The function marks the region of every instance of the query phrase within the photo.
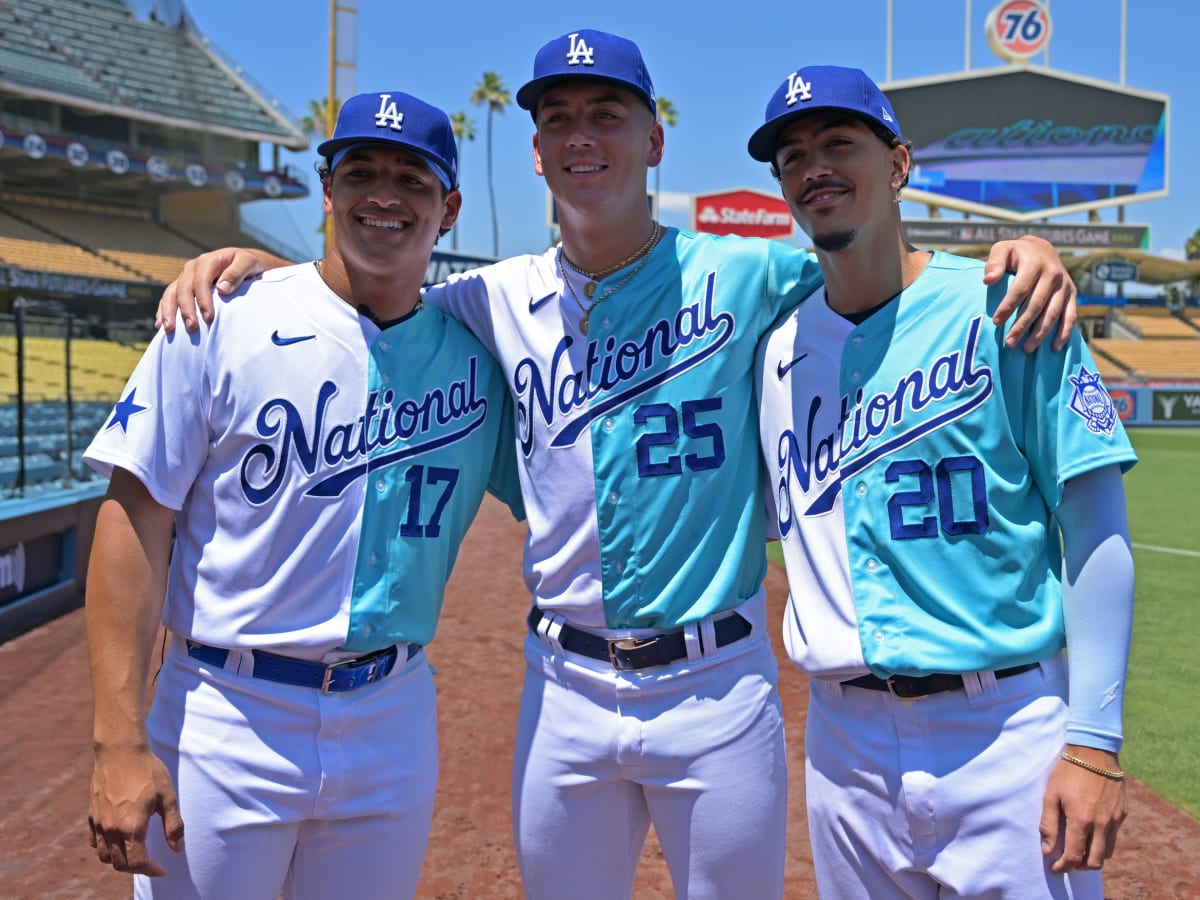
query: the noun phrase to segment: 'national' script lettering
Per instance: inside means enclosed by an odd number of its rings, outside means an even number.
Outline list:
[[[822,400],[813,396],[802,436],[793,430],[782,431],[777,447],[779,528],[782,536],[789,534],[794,516],[789,500],[793,478],[804,495],[819,487],[825,487],[802,514],[819,515],[832,509],[843,479],[967,413],[992,395],[993,375],[989,366],[975,367],[975,357],[983,317],[977,317],[971,322],[964,347],[933,359],[925,369],[915,369],[898,378],[893,388],[866,396],[860,387],[853,396],[842,395],[836,431],[826,434],[817,434],[815,424]],[[917,426],[900,431],[907,413],[922,412],[933,404],[933,414],[922,417]],[[870,446],[846,467],[841,466],[845,456]]]

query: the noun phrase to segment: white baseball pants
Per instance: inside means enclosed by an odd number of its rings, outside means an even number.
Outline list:
[[[532,900],[628,900],[648,827],[653,824],[664,853],[677,897],[698,900],[738,898],[773,900],[782,896],[786,843],[787,771],[785,739],[776,685],[777,665],[763,628],[701,659],[635,672],[616,672],[609,665],[552,649],[532,634],[524,645],[527,664],[514,760],[513,806],[516,847],[526,896]]]
[[[906,701],[885,693],[812,678],[805,744],[808,819],[818,886],[822,900],[877,900],[881,898],[1027,900],[1102,897],[1100,871],[1077,871],[1064,876],[1051,873],[1041,851],[1039,829],[1045,785],[1064,743],[1067,717],[1065,662],[1058,656],[1028,672],[997,680],[990,673],[966,677],[967,689]]]
[[[174,779],[185,829],[185,850],[177,855],[164,844],[160,820],[153,819],[148,838],[149,855],[169,869],[166,878],[135,877],[136,898],[278,900],[320,900],[412,897],[430,833],[438,767],[435,692],[425,653],[420,653],[381,680],[348,693],[324,694],[313,688],[273,683],[213,668],[188,657],[176,641],[164,661],[148,723],[151,745]]]

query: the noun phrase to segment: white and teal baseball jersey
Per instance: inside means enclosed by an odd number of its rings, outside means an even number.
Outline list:
[[[485,349],[457,323],[435,309],[425,309],[382,332],[329,290],[310,263],[275,270],[242,289],[250,303],[220,298],[213,325],[155,337],[85,459],[104,475],[121,466],[140,479],[158,503],[179,511],[163,622],[174,634],[217,647],[254,649],[311,659],[372,651],[399,642],[429,643],[434,633],[446,583],[461,540],[489,486],[521,514],[509,400],[501,372]]]
[[[762,451],[769,471],[772,526],[782,541],[790,587],[784,639],[792,659],[811,676],[841,679],[871,671],[880,676],[991,670],[1044,660],[1064,646],[1060,580],[1061,552],[1053,516],[1065,480],[1104,465],[1132,466],[1135,456],[1080,334],[1062,354],[1044,345],[1032,354],[1006,347],[990,319],[1007,286],[982,286],[982,263],[938,252],[913,284],[857,327],[827,307],[823,288],[806,300],[761,343],[758,361]]]
[[[515,400],[521,474],[530,531],[525,558],[525,578],[537,604],[585,627],[668,628],[736,607],[761,592],[766,563],[752,365],[757,342],[775,319],[820,284],[819,267],[809,254],[769,241],[704,235],[670,229],[637,272],[622,271],[599,283],[597,299],[628,276],[628,281],[592,308],[586,335],[580,329],[584,279],[574,283],[576,301],[563,283],[555,247],[540,256],[517,257],[455,278],[427,295],[463,321],[501,361]]]

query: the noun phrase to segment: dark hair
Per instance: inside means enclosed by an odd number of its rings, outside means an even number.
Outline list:
[[[902,141],[896,134],[875,120],[860,116],[860,120],[890,149],[903,145],[909,151],[910,161],[912,153],[912,142],[907,140]],[[770,173],[777,182],[781,180],[781,174],[773,158],[769,164]],[[903,183],[897,188],[897,192],[905,187],[909,182],[909,172],[906,172]]]
[[[324,186],[324,181],[332,176],[332,171],[330,167],[330,160],[327,158],[322,158],[314,163],[314,170]],[[442,199],[449,195],[449,191],[441,181],[440,179],[435,178],[441,191]],[[438,238],[442,237],[451,230],[447,228],[439,229]]]

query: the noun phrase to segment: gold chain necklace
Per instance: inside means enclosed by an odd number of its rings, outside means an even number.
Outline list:
[[[660,226],[656,221],[650,242],[642,248],[642,255],[636,266],[617,284],[609,288],[591,303],[591,307],[584,307],[573,287],[563,265],[565,257],[560,248],[558,256],[558,262],[560,273],[574,302],[584,315],[579,326],[583,335],[588,333],[590,314],[601,303],[613,295],[632,279],[645,264],[662,233]],[[580,274],[588,275],[588,273],[580,272]]]
[[[576,272],[590,279],[584,286],[584,294],[590,301],[593,297],[599,281],[630,264],[647,252],[657,241],[660,235],[660,227],[657,221],[653,221],[652,231],[646,242],[638,249],[616,264],[594,272],[589,271],[577,265],[566,256],[565,252],[560,253],[567,266]]]

